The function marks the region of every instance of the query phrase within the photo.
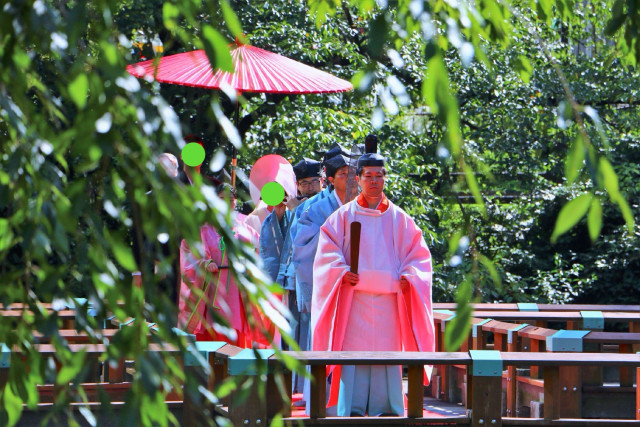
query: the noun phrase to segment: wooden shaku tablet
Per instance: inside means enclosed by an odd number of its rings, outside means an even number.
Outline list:
[[[351,267],[350,271],[356,274],[358,273],[359,253],[360,246],[361,224],[360,222],[355,221],[350,224],[351,257]]]

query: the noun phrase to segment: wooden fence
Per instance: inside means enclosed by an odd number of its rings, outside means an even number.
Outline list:
[[[240,403],[234,394],[210,409],[231,419],[235,425],[264,425],[279,413],[288,424],[323,425],[366,424],[391,425],[467,424],[478,425],[569,425],[640,424],[640,392],[637,386],[640,367],[640,306],[615,306],[613,311],[606,306],[562,306],[562,312],[546,305],[520,306],[515,310],[509,305],[496,305],[477,304],[471,332],[461,351],[449,354],[442,350],[443,334],[454,313],[445,309],[435,313],[438,351],[432,353],[412,352],[283,352],[309,366],[313,379],[310,418],[291,418],[291,374],[275,356],[275,350],[248,350],[217,342],[198,342],[192,346],[209,364],[211,374],[206,374],[193,359],[192,352],[185,353],[174,347],[154,344],[149,351],[170,353],[178,357],[186,371],[191,370],[199,385],[213,392],[229,375],[250,382],[249,398]],[[395,364],[407,366],[408,380],[408,405],[406,417],[326,417],[326,366],[331,365],[376,365]],[[73,329],[74,309],[57,311],[67,328],[58,332],[74,351],[84,351],[95,366],[93,383],[83,384],[88,396],[97,405],[99,395],[106,392],[118,406],[132,383],[126,381],[126,365],[123,359],[115,367],[102,363],[107,346],[93,343],[94,338]],[[607,388],[621,396],[635,393],[635,402],[630,407],[636,417],[597,419],[585,419],[583,412],[585,394],[604,391],[602,368],[619,370],[619,385]],[[470,416],[423,418],[423,399],[422,370],[424,365],[436,366],[430,389],[435,396],[444,400],[451,399],[456,383],[453,379],[463,377],[463,386],[458,391]],[[183,425],[198,425],[205,421],[198,418],[202,414],[201,407],[206,404],[201,396],[183,394],[183,390],[174,390],[166,396],[171,407],[180,406]],[[539,388],[545,404],[538,418],[516,417],[518,388],[527,386]],[[47,408],[59,393],[60,386],[44,384],[39,387],[41,408]],[[11,355],[20,350],[4,348],[0,368],[0,388],[7,381]],[[55,360],[55,348],[49,343],[50,337],[36,334],[37,348],[42,354]],[[110,341],[127,322],[114,321],[106,325],[117,329],[104,329],[97,335],[105,342]],[[0,311],[1,315],[19,320],[24,314],[25,307],[10,306]],[[605,331],[606,327],[615,324],[629,332]],[[567,329],[549,329],[548,324],[562,325]]]

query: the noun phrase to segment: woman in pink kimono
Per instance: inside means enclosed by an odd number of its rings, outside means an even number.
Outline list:
[[[259,332],[260,327],[251,328],[247,318],[246,305],[236,283],[229,273],[227,256],[223,237],[212,226],[205,224],[200,231],[203,256],[201,258],[191,250],[183,239],[180,250],[180,265],[182,276],[180,291],[178,324],[181,328],[196,335],[198,341],[225,341],[242,348],[250,348],[254,342],[265,345],[269,344],[269,339]],[[255,230],[244,222],[244,218],[234,213],[233,233],[236,239],[249,243],[257,249],[259,245],[259,235]],[[252,312],[255,323],[264,327],[268,326],[267,321],[256,307]],[[211,309],[216,310],[218,315],[227,321],[229,328],[220,325],[220,319],[212,315]],[[231,209],[235,208],[235,193],[231,191]],[[219,197],[225,197],[224,193],[232,188],[220,188]]]

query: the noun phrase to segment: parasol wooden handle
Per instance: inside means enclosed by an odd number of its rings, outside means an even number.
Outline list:
[[[351,253],[351,266],[350,271],[356,274],[358,273],[359,255],[360,244],[361,228],[361,222],[355,221],[350,224],[350,231]]]
[[[236,177],[237,159],[236,154],[234,154],[234,157],[232,159],[232,163],[231,180],[231,184],[233,189],[237,188],[236,187]],[[234,153],[235,153],[235,148],[234,149]]]

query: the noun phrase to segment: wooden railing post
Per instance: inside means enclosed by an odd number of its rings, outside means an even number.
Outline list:
[[[423,416],[423,412],[424,390],[423,385],[424,369],[424,365],[408,365],[408,407],[407,409],[408,417],[413,418],[419,418]]]
[[[291,415],[292,395],[292,372],[285,368],[284,364],[273,354],[268,361],[268,368],[266,390],[265,394],[267,405],[267,419],[270,420],[274,417],[279,414],[283,417],[288,417]],[[280,376],[285,395],[282,394],[276,380],[276,376]]]
[[[583,318],[583,329],[594,332],[603,331],[604,329],[604,318],[601,311],[580,311]],[[603,368],[596,366],[582,367],[582,384],[590,386],[601,386],[603,383]],[[602,353],[602,344],[598,343],[583,342],[583,352]]]
[[[536,339],[531,339],[530,342],[530,350],[533,354],[534,353],[540,352],[541,343],[540,340]],[[537,366],[531,366],[530,369],[530,378],[535,379],[539,379],[540,377],[540,368]]]
[[[227,344],[223,342],[208,342],[202,341],[196,342],[189,347],[184,357],[184,368],[187,380],[186,380],[183,391],[183,424],[189,426],[205,425],[207,422],[207,417],[213,416],[213,404],[205,400],[204,396],[200,390],[201,387],[213,392],[213,380],[214,376],[212,369],[215,362],[215,351]],[[196,339],[192,335],[190,339]]]
[[[556,333],[557,331],[549,329],[541,328],[537,326],[531,326],[520,331],[519,331],[518,335],[527,337],[529,339],[530,353],[536,353],[541,352],[545,346],[547,337]],[[540,375],[541,368],[537,366],[530,366],[530,375],[531,379],[541,379],[541,373]]]
[[[233,425],[258,426],[262,426],[266,425],[269,414],[268,406],[275,403],[273,400],[269,403],[269,377],[265,383],[259,376],[268,371],[269,367],[267,361],[276,352],[273,350],[262,350],[244,349],[236,355],[229,358],[228,363],[228,369],[229,375],[238,376],[241,383],[246,381],[250,381],[250,389],[247,397],[243,400],[238,400],[238,394],[234,395],[229,407],[229,415]],[[265,391],[265,394],[260,393],[262,387]]]
[[[558,390],[559,386],[559,366],[546,366],[543,373],[544,379],[544,419],[547,421],[558,419],[560,418],[560,409],[559,394]]]
[[[508,366],[507,369],[508,374],[507,377],[507,417],[517,417],[516,399],[517,387],[517,370],[515,366]],[[520,324],[507,332],[507,352],[518,352],[520,345],[520,339],[517,333],[520,330],[528,326],[527,324]]]
[[[472,325],[472,342],[473,350],[484,350],[486,345],[485,335],[482,326],[492,320],[490,319],[486,319],[481,322]]]
[[[326,418],[326,365],[311,365],[311,374],[313,378],[310,389],[310,418]]]
[[[182,425],[187,426],[196,426],[207,425],[207,405],[202,394],[199,389],[201,387],[207,387],[207,376],[201,365],[190,365],[185,361],[184,369],[186,378],[183,390],[183,414]]]
[[[620,387],[633,387],[633,377],[632,372],[633,374],[632,368],[626,367],[619,367],[620,383]],[[619,346],[619,354],[628,354],[632,353],[632,344],[622,343]]]
[[[4,388],[9,379],[9,375],[11,356],[11,350],[5,343],[0,343],[0,390],[4,390]]]
[[[629,322],[629,332],[636,333],[640,333],[640,321],[632,321],[634,322]],[[634,344],[633,347],[633,352],[640,352],[640,344]]]
[[[473,409],[473,385],[474,387],[472,371],[471,367],[467,367],[466,376],[466,390],[465,409],[468,411]]]
[[[229,358],[236,355],[242,351],[241,348],[228,344],[227,344],[215,351],[214,361],[212,366],[213,370],[211,381],[214,389],[222,383],[228,376],[228,362]],[[228,407],[231,405],[232,395],[228,395],[221,399],[222,405]]]
[[[636,420],[640,420],[640,367],[637,367],[636,370]],[[640,352],[636,353],[640,355]]]
[[[472,426],[478,426],[493,425],[502,426],[502,360],[499,351],[471,350],[469,353],[472,359],[472,366],[470,370],[473,376],[472,397]]]
[[[124,371],[125,373],[124,362],[125,362],[124,358],[120,358],[114,366],[107,361],[106,366],[105,372],[109,383],[119,383],[124,382]]]
[[[448,365],[437,365],[433,367],[436,373],[432,378],[431,393],[432,397],[446,401],[449,399],[449,379],[451,367]],[[436,351],[443,352],[445,351],[444,344],[444,339],[447,322],[451,320],[455,317],[455,312],[447,310],[444,310],[439,317],[440,325],[439,332],[436,325]]]
[[[562,366],[559,370],[559,388],[554,397],[555,401],[560,407],[562,418],[581,418],[582,414],[582,377],[580,367],[574,366]],[[568,330],[560,330],[554,335],[547,337],[547,351],[554,352],[577,352],[581,353],[583,349],[583,337],[589,333],[589,331]],[[545,391],[546,389],[546,374],[545,377]],[[545,397],[545,406],[548,403]]]
[[[449,401],[450,377],[452,373],[452,367],[449,365],[438,365],[437,370],[439,374],[439,393],[435,397],[444,401]],[[440,350],[438,351],[445,352],[445,345],[444,339],[446,328],[447,322],[455,317],[455,313],[449,317],[441,321],[441,330],[439,334],[440,338]],[[438,389],[436,386],[436,390]]]

